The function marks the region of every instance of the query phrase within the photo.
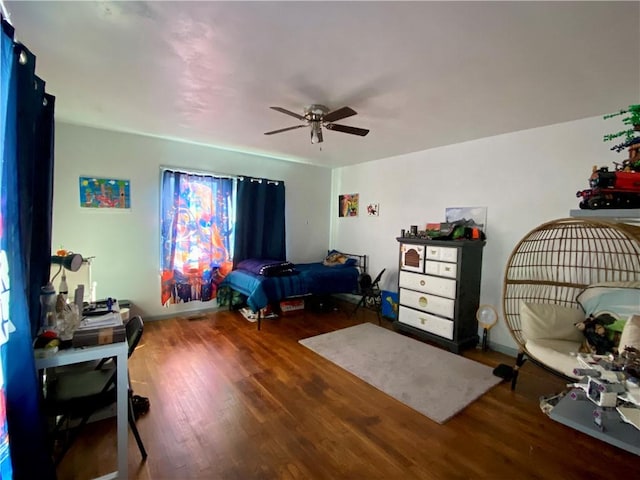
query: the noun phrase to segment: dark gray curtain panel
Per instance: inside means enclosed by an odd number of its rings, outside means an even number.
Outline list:
[[[285,182],[245,177],[238,180],[237,200],[236,231],[233,260],[234,266],[243,260],[251,258],[286,260],[285,230]]]

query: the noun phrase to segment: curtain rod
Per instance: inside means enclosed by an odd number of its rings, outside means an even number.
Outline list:
[[[160,166],[161,172],[167,170],[171,171],[178,172],[190,175],[200,175],[211,176],[219,178],[228,178],[237,180],[242,181],[246,178],[253,182],[260,182],[265,181],[269,184],[277,185],[285,182],[281,180],[275,180],[263,178],[249,177],[251,176],[243,175],[219,174],[211,172],[200,171],[183,169],[174,167]]]
[[[222,178],[238,179],[241,177],[237,175],[221,174],[205,171],[189,170],[180,168],[164,166],[162,166],[159,168],[163,171],[170,170],[168,171],[178,172],[191,175],[201,175],[212,176]]]
[[[252,182],[255,182],[262,183],[262,181],[266,181],[267,184],[271,184],[278,185],[280,182],[285,183],[282,181],[274,180],[259,178],[250,177],[246,177],[247,178]],[[240,181],[245,181],[245,176],[241,176],[237,178]]]

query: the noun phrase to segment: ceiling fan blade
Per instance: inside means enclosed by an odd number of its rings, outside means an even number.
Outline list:
[[[366,136],[369,132],[369,130],[355,127],[348,126],[337,124],[332,124],[330,123],[325,125],[325,128],[336,131],[351,134],[362,136]]]
[[[279,133],[291,130],[300,128],[308,126],[305,123],[304,125],[300,125],[276,130],[263,133],[266,135],[270,135]]]
[[[357,114],[357,112],[350,108],[346,106],[328,113],[323,117],[323,121],[327,122],[331,122],[343,119]]]
[[[280,112],[294,117],[300,120],[307,120],[302,116],[298,114],[285,109],[281,107],[270,106],[271,110],[272,109]]]

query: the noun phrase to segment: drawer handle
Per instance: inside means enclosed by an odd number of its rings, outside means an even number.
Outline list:
[[[426,325],[428,319],[421,317],[419,318],[421,325]]]
[[[421,307],[426,307],[428,303],[428,299],[426,297],[422,296],[420,296],[418,302]]]
[[[420,280],[420,286],[424,286],[426,284],[425,280]]]
[[[453,270],[449,267],[445,267],[445,271],[448,272],[452,271]]]

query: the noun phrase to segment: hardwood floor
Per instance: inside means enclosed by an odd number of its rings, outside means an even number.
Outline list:
[[[539,396],[561,391],[565,383],[530,363],[524,365],[515,393],[506,382],[498,385],[442,426],[391,398],[300,345],[300,339],[376,319],[371,311],[361,311],[352,319],[342,311],[315,314],[307,312],[264,322],[261,332],[238,313],[224,311],[193,320],[178,318],[146,323],[141,344],[130,359],[130,371],[135,393],[150,397],[150,411],[138,420],[138,427],[150,457],[143,463],[131,433],[129,445],[129,479],[463,479],[471,478],[512,479],[559,479],[630,478],[640,470],[640,458],[548,419],[539,409]],[[59,466],[57,478],[79,480],[104,475],[116,467],[115,420],[109,419],[90,424]],[[491,366],[514,361],[499,353],[470,350],[464,355]]]

